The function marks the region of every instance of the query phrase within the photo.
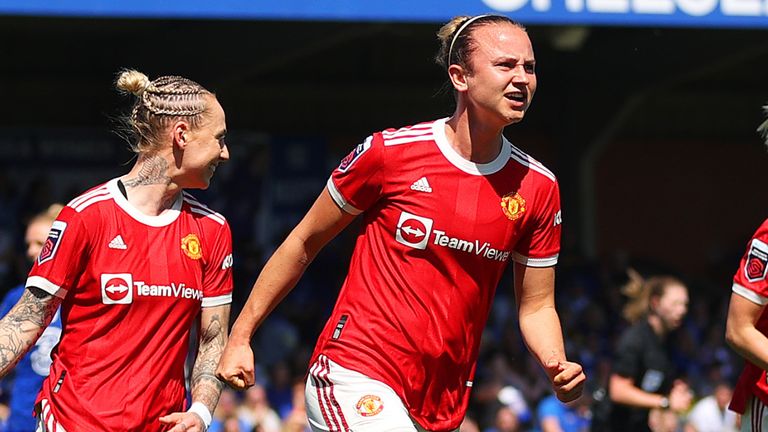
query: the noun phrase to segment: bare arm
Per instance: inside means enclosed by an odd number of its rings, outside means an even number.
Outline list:
[[[768,370],[768,337],[757,329],[755,326],[765,306],[757,304],[738,294],[732,293],[727,317],[726,332],[726,341],[735,351],[745,359],[764,370]]]
[[[34,344],[52,320],[63,299],[52,295],[36,287],[29,287],[24,292],[22,296],[16,304],[0,322],[0,377],[5,376]]]
[[[554,296],[554,267],[538,268],[529,267],[515,262],[514,274],[515,278],[515,294],[518,307],[519,323],[524,340],[530,351],[543,367],[549,360],[565,361],[564,343],[558,314],[555,309]]]
[[[692,395],[687,384],[680,380],[676,380],[668,396],[647,392],[636,386],[633,379],[613,373],[609,379],[609,394],[612,401],[620,404],[637,407],[651,409],[660,408],[662,404],[662,400],[667,397],[668,408],[678,413],[687,410],[690,406],[692,399]]]
[[[586,379],[581,366],[566,359],[561,327],[559,317],[555,309],[554,288],[554,267],[536,268],[515,263],[514,271],[515,289],[520,327],[523,338],[529,350],[536,358],[548,374],[558,398],[562,401],[572,401],[580,396]]]
[[[250,340],[254,332],[267,316],[295,285],[309,264],[321,249],[353,220],[355,216],[342,211],[333,201],[327,189],[322,192],[306,215],[276,251],[266,264],[253,287],[245,306],[233,326],[217,375],[235,387],[241,389],[253,385],[253,355],[250,349]]]
[[[663,395],[644,391],[635,385],[633,379],[613,373],[609,379],[609,393],[612,401],[621,404],[631,406],[651,409],[660,407]]]

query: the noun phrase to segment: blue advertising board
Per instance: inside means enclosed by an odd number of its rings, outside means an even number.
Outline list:
[[[353,0],[84,0],[0,0],[0,15],[104,17],[292,20],[363,21],[420,22],[443,22],[458,14],[474,15],[488,13],[505,14],[526,24],[717,27],[735,27],[768,28],[768,0]]]

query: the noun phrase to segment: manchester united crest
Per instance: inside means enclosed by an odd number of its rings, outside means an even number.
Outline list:
[[[513,221],[516,220],[522,216],[526,209],[525,205],[526,205],[525,199],[517,192],[509,193],[503,196],[500,202],[502,210],[506,217]]]
[[[374,416],[378,414],[382,411],[384,407],[383,403],[379,397],[374,395],[366,395],[359,400],[356,405],[357,412],[364,417],[369,417]]]
[[[189,234],[183,238],[181,242],[181,248],[188,257],[195,260],[202,258],[202,252],[201,248],[200,241],[196,234]]]

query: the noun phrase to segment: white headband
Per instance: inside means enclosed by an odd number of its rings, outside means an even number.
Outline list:
[[[454,34],[450,46],[448,53],[447,61],[449,67],[450,65],[452,52],[454,44],[460,33],[473,22],[481,18],[487,17],[492,15],[486,14],[482,15],[479,15],[471,18],[465,21]]]

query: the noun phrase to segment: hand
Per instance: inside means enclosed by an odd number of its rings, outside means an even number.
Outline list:
[[[227,344],[219,362],[216,372],[218,378],[237,390],[244,390],[254,385],[255,381],[254,364],[254,356],[249,344],[233,344],[231,340]]]
[[[548,361],[544,368],[549,377],[557,397],[562,402],[570,402],[578,399],[581,395],[586,381],[586,377],[581,366],[577,363],[565,361],[560,361],[552,359]]]
[[[675,380],[669,395],[669,409],[675,412],[680,413],[686,411],[690,406],[692,402],[692,393],[688,385],[683,380]]]
[[[202,419],[198,414],[191,412],[177,412],[162,417],[158,420],[163,424],[174,425],[168,432],[206,432],[206,427]]]

